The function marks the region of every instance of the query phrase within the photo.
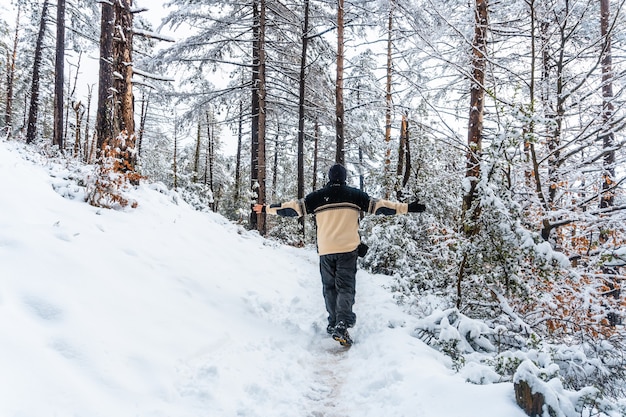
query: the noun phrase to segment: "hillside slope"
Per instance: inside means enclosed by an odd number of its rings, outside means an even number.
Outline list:
[[[325,334],[325,314],[316,254],[308,249],[296,249],[269,242],[226,221],[222,216],[194,211],[173,194],[154,185],[143,185],[131,193],[140,206],[126,211],[100,210],[83,202],[80,189],[63,168],[14,143],[0,142],[0,301],[0,415],[8,417],[67,416],[112,417],[269,416],[521,417],[525,414],[515,405],[512,384],[472,385],[451,370],[447,359],[412,336],[414,318],[402,312],[384,286],[388,278],[359,271],[357,278],[357,325],[352,333],[357,343],[347,352]]]

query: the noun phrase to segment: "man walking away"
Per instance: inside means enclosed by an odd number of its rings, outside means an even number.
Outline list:
[[[272,205],[256,204],[252,209],[257,213],[264,213],[289,217],[299,217],[309,214],[316,216],[317,251],[320,257],[320,270],[323,287],[323,292],[328,318],[327,332],[343,346],[351,346],[352,341],[347,329],[354,326],[357,317],[352,310],[355,300],[355,280],[357,269],[358,247],[360,243],[360,237],[358,232],[360,213],[386,215],[405,214],[409,212],[423,212],[426,206],[416,201],[408,204],[379,199],[370,198],[367,193],[346,185],[347,171],[343,165],[335,164],[329,169],[328,176],[329,181],[324,188],[314,191],[301,199]]]

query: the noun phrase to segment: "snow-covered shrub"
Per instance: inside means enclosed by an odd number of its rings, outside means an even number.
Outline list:
[[[542,416],[559,417],[578,417],[582,415],[594,415],[617,416],[624,415],[624,408],[618,404],[603,398],[597,387],[587,386],[574,391],[564,387],[562,380],[559,376],[559,367],[553,363],[542,366],[531,360],[527,359],[520,364],[514,376],[513,381],[516,387],[516,398],[521,405],[540,407],[542,411]],[[533,401],[540,404],[528,404],[528,394],[524,395],[523,390],[529,391],[533,396]]]
[[[375,273],[381,273],[395,277],[393,287],[398,294],[409,298],[430,291],[444,297],[452,284],[451,278],[455,267],[454,254],[451,254],[448,246],[454,244],[452,236],[441,236],[429,222],[422,217],[408,216],[366,216],[361,223],[362,241],[366,243],[369,247],[367,254],[361,261],[361,267]]]
[[[117,137],[105,146],[92,174],[87,179],[87,192],[86,199],[92,206],[117,209],[129,207],[136,208],[137,202],[128,197],[125,192],[142,178],[140,174],[136,172],[133,163],[135,158],[134,135],[130,137],[123,131]]]
[[[550,344],[534,333],[524,338],[521,333],[513,334],[507,327],[468,317],[455,308],[444,310],[437,310],[417,322],[414,335],[451,358],[451,367],[462,374],[469,382],[480,384],[503,382],[507,381],[517,383],[522,380],[533,390],[542,394],[548,407],[545,416],[559,416],[566,417],[585,415],[624,416],[626,401],[624,402],[626,362],[624,350],[606,341],[599,343],[585,343],[580,345]],[[532,370],[532,377],[527,374]],[[584,409],[587,414],[580,414]]]
[[[285,218],[278,216],[267,216],[266,220],[267,222],[267,233],[266,237],[274,239],[291,246],[302,247],[305,243],[302,238],[299,221],[297,217],[289,217]],[[305,226],[309,236],[314,235],[313,229],[309,226],[311,226],[308,222]]]
[[[494,352],[495,348],[491,341],[493,331],[482,321],[474,320],[462,314],[455,307],[444,311],[436,311],[427,317],[419,320],[414,332],[417,337],[447,355],[453,360],[454,368],[458,370],[465,366],[465,354],[476,352]]]

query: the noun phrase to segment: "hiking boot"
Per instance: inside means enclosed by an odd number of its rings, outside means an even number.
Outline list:
[[[327,333],[332,336],[335,330],[335,325],[333,324],[328,324],[327,329]]]
[[[333,339],[339,342],[343,346],[347,346],[347,347],[351,346],[353,342],[347,330],[348,326],[341,320],[335,327],[332,335]]]

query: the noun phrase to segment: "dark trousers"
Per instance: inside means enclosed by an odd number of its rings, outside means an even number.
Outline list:
[[[328,314],[328,320],[329,324],[334,325],[343,320],[347,326],[351,327],[355,324],[356,316],[352,310],[355,300],[355,290],[357,266],[357,250],[347,253],[332,254],[320,256],[320,269],[323,288],[323,293]]]

